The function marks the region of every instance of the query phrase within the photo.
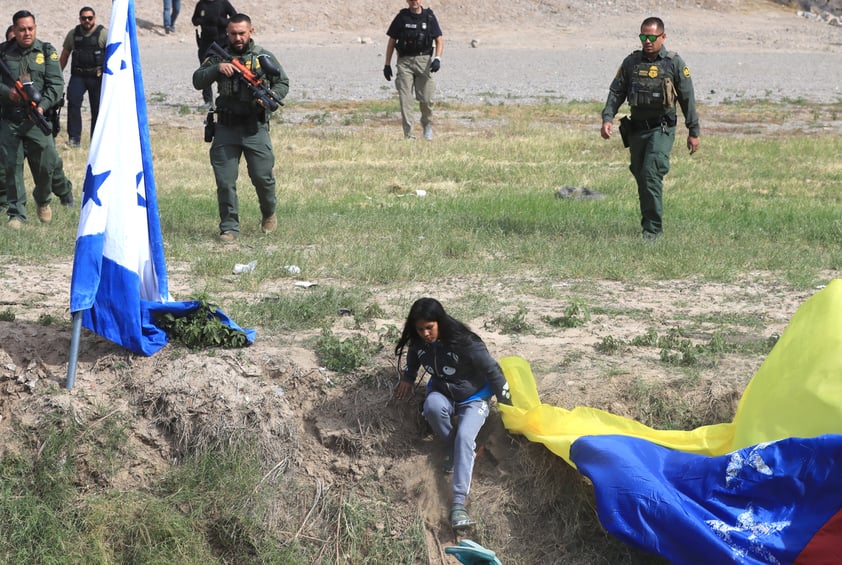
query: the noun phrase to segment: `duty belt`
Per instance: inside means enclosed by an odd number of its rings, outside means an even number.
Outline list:
[[[242,126],[244,127],[255,126],[259,123],[265,123],[265,119],[264,115],[253,114],[239,115],[230,112],[222,111],[218,111],[218,124],[228,127]]]
[[[99,77],[102,73],[102,67],[71,67],[71,75],[79,76],[84,77]]]
[[[663,126],[673,127],[677,124],[677,119],[675,115],[664,115],[659,117],[653,118],[646,120],[638,120],[634,119],[630,120],[631,128],[632,131],[645,131],[662,127]]]
[[[428,50],[430,51],[418,52],[400,52],[398,53],[400,57],[404,57],[427,56],[431,56],[432,54],[432,50]]]

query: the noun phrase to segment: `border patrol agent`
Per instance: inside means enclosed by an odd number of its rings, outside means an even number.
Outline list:
[[[691,155],[699,149],[699,122],[690,70],[678,54],[667,50],[663,45],[666,35],[663,21],[656,17],[648,17],[641,25],[639,37],[643,48],[632,53],[624,60],[609,88],[609,93],[602,115],[601,137],[608,140],[613,132],[613,119],[622,104],[628,99],[631,117],[621,119],[620,130],[624,143],[630,150],[630,170],[637,183],[640,204],[642,235],[647,240],[657,239],[662,233],[662,203],[663,179],[670,167],[669,158],[675,139],[677,118],[676,101],[681,108],[688,130],[687,147]]]
[[[22,183],[11,184],[7,181],[15,178],[16,166],[25,151],[35,183],[33,195],[38,207],[38,218],[42,223],[51,222],[52,214],[50,206],[51,192],[56,192],[62,201],[72,202],[72,185],[66,178],[51,134],[45,134],[27,117],[25,105],[7,76],[0,83],[0,160],[3,170],[2,177],[5,183],[10,227],[19,228],[26,219],[26,194]],[[22,9],[13,15],[15,41],[3,44],[2,58],[15,78],[32,82],[42,96],[37,108],[42,113],[52,107],[62,98],[64,86],[58,55],[52,45],[36,39],[36,26],[34,14]]]
[[[196,5],[191,20],[193,25],[201,29],[196,29],[196,37],[199,62],[203,62],[208,48],[215,42],[225,49],[227,45],[226,31],[228,19],[238,13],[228,0],[199,0]],[[210,86],[202,90],[204,104],[209,109],[213,108],[213,91]]]
[[[394,50],[398,52],[395,83],[399,95],[404,136],[408,139],[415,139],[412,133],[413,89],[420,106],[424,139],[428,141],[433,139],[432,120],[432,113],[434,105],[435,83],[431,75],[440,70],[443,47],[442,33],[438,22],[431,9],[422,7],[419,0],[407,0],[408,8],[401,9],[389,27],[387,33],[389,37],[385,57],[384,76],[387,81],[391,81],[392,75],[391,61]]]
[[[108,31],[104,26],[96,24],[96,16],[93,8],[85,6],[79,12],[80,23],[67,33],[60,57],[60,68],[64,70],[70,58],[71,75],[67,88],[68,109],[67,126],[70,146],[79,147],[82,129],[81,106],[85,94],[87,92],[91,115],[91,137],[97,120]]]
[[[245,156],[249,176],[256,190],[262,215],[261,230],[269,234],[277,228],[275,182],[273,170],[275,159],[269,131],[270,114],[239,79],[233,64],[210,55],[193,74],[193,86],[199,91],[217,82],[219,95],[216,102],[218,121],[210,150],[210,158],[216,181],[219,212],[219,240],[232,243],[239,235],[239,211],[236,187],[240,158]],[[254,30],[249,16],[238,14],[229,19],[227,34],[231,53],[250,69],[256,71],[260,68],[259,55],[266,55],[277,61],[271,53],[254,44],[251,38]],[[289,91],[289,80],[282,67],[278,78],[264,75],[263,79],[278,98],[283,99]]]

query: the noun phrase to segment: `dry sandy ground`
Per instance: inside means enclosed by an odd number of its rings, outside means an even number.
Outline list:
[[[373,380],[350,379],[321,370],[306,336],[262,336],[251,349],[211,356],[167,348],[152,358],[137,358],[87,333],[82,341],[76,387],[70,395],[60,390],[66,375],[69,326],[38,323],[44,314],[66,321],[71,262],[26,267],[3,255],[1,241],[0,310],[13,309],[17,321],[0,323],[0,449],[15,449],[9,438],[10,422],[28,423],[55,409],[72,409],[80,420],[93,419],[99,406],[112,406],[128,415],[136,457],[119,475],[105,479],[105,486],[129,487],[146,484],[194,444],[221,441],[247,417],[260,431],[269,453],[292,453],[289,471],[342,492],[364,477],[380,476],[398,492],[394,503],[407,524],[419,512],[426,522],[432,563],[456,563],[437,558],[440,542],[449,538],[444,515],[449,487],[436,470],[435,451],[408,409],[390,399],[394,360],[384,352],[372,364]],[[700,101],[714,104],[728,99],[798,97],[819,101],[837,101],[842,80],[842,30],[810,21],[768,2],[659,2],[590,2],[579,8],[567,2],[514,0],[506,5],[443,1],[433,5],[441,19],[447,43],[439,82],[442,97],[460,100],[601,99],[621,58],[636,46],[637,27],[644,14],[660,14],[668,21],[668,45],[682,54],[693,69]],[[710,338],[720,319],[729,319],[746,340],[760,340],[781,332],[796,309],[814,290],[796,290],[763,273],[751,273],[729,285],[677,280],[642,284],[607,281],[551,280],[527,273],[511,280],[443,280],[435,293],[445,304],[464,299],[466,291],[500,301],[510,314],[523,305],[536,332],[524,335],[504,334],[486,319],[466,320],[485,338],[494,356],[521,355],[533,363],[543,400],[569,408],[585,404],[628,415],[632,408],[622,393],[635,376],[667,382],[683,377],[682,369],[661,365],[657,348],[631,348],[616,356],[597,353],[594,346],[609,336],[628,341],[652,328],[663,334],[704,313],[711,321],[690,337],[699,344]],[[385,28],[402,2],[260,2],[239,0],[234,4],[254,17],[259,42],[279,55],[292,80],[289,112],[299,100],[361,99],[394,97],[392,86],[381,79]],[[493,419],[475,475],[472,512],[488,526],[487,532],[497,552],[523,551],[530,539],[551,540],[556,533],[540,529],[542,524],[495,511],[542,494],[519,480],[516,447]],[[146,0],[137,8],[143,67],[148,93],[167,92],[165,104],[198,104],[201,98],[188,84],[197,63],[189,18],[194,3],[186,2],[175,35],[163,35],[158,1]],[[714,367],[700,369],[699,392],[726,417],[763,357],[728,354]],[[74,5],[32,0],[26,4],[39,17],[39,37],[59,44],[79,11]],[[597,314],[584,327],[564,330],[547,326],[544,318],[560,316],[574,299],[584,299]],[[368,331],[372,340],[389,324],[398,325],[406,313],[389,307],[427,289],[407,288],[378,294],[387,315]],[[173,293],[189,292],[188,270],[171,265]],[[102,22],[109,20],[109,2],[93,1]],[[333,329],[340,335],[353,327],[348,318],[338,318]],[[741,326],[739,320],[759,320],[760,324]]]
[[[623,56],[640,45],[636,39],[639,23],[645,15],[659,15],[667,22],[667,46],[681,54],[692,70],[700,103],[715,103],[743,98],[802,98],[824,102],[839,100],[842,93],[842,29],[797,16],[794,10],[761,0],[641,1],[610,1],[517,0],[503,4],[443,1],[425,3],[436,11],[443,28],[445,43],[442,71],[438,75],[439,97],[470,102],[507,100],[511,102],[540,99],[604,100],[607,87]],[[257,42],[277,54],[291,79],[290,101],[385,98],[394,96],[394,87],[382,78],[387,26],[404,2],[367,0],[330,4],[305,1],[263,2],[240,0],[232,4],[253,18]],[[145,82],[148,93],[167,93],[165,104],[196,103],[202,99],[190,86],[190,78],[198,63],[190,19],[195,3],[185,0],[175,34],[164,35],[159,1],[138,1],[137,14]],[[25,5],[38,16],[40,38],[60,45],[66,32],[76,23],[77,5],[34,0]],[[108,24],[111,3],[98,0],[90,3],[97,11],[100,23]],[[478,48],[471,48],[471,40],[478,40]]]

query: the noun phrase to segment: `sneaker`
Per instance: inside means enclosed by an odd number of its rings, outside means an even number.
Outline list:
[[[645,241],[655,242],[661,235],[660,233],[651,232],[647,231],[643,231],[642,234],[642,239]]]
[[[62,206],[68,207],[72,207],[75,203],[75,199],[72,193],[72,192],[60,198],[60,202]]]
[[[234,242],[237,238],[237,234],[232,231],[227,231],[220,233],[218,237],[220,241],[226,243],[230,243]]]
[[[174,26],[166,26],[165,29],[165,33],[168,34],[176,32]]]
[[[431,125],[430,126],[429,124],[424,126],[423,135],[425,140],[428,141],[432,141],[433,137],[433,131]]]
[[[452,456],[446,456],[443,461],[441,465],[441,469],[444,474],[449,474],[453,473],[453,461]]]
[[[80,140],[78,139],[71,139],[73,138],[69,139],[66,145],[71,148],[79,148],[80,146]]]
[[[453,504],[450,510],[450,515],[451,525],[454,530],[458,530],[468,528],[474,525],[475,523],[468,514],[464,505],[460,504]]]
[[[277,218],[275,212],[269,216],[264,218],[261,223],[261,229],[264,234],[269,234],[273,232],[277,227]]]
[[[8,227],[11,229],[17,230],[21,228],[23,226],[23,222],[19,219],[15,217],[13,217],[9,219],[8,223]]]
[[[37,215],[39,220],[43,223],[49,223],[52,218],[52,213],[51,208],[49,203],[43,205],[39,205],[37,209]]]

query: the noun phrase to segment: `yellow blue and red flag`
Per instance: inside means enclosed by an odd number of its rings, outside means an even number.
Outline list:
[[[579,407],[569,410],[541,403],[529,364],[519,356],[500,359],[512,392],[514,406],[500,406],[506,428],[541,443],[593,481],[601,524],[612,534],[639,549],[665,557],[675,564],[737,563],[742,564],[799,564],[840,563],[842,546],[842,279],[837,279],[807,300],[796,312],[789,325],[747,387],[732,422],[702,427],[690,431],[658,430],[595,408]]]

